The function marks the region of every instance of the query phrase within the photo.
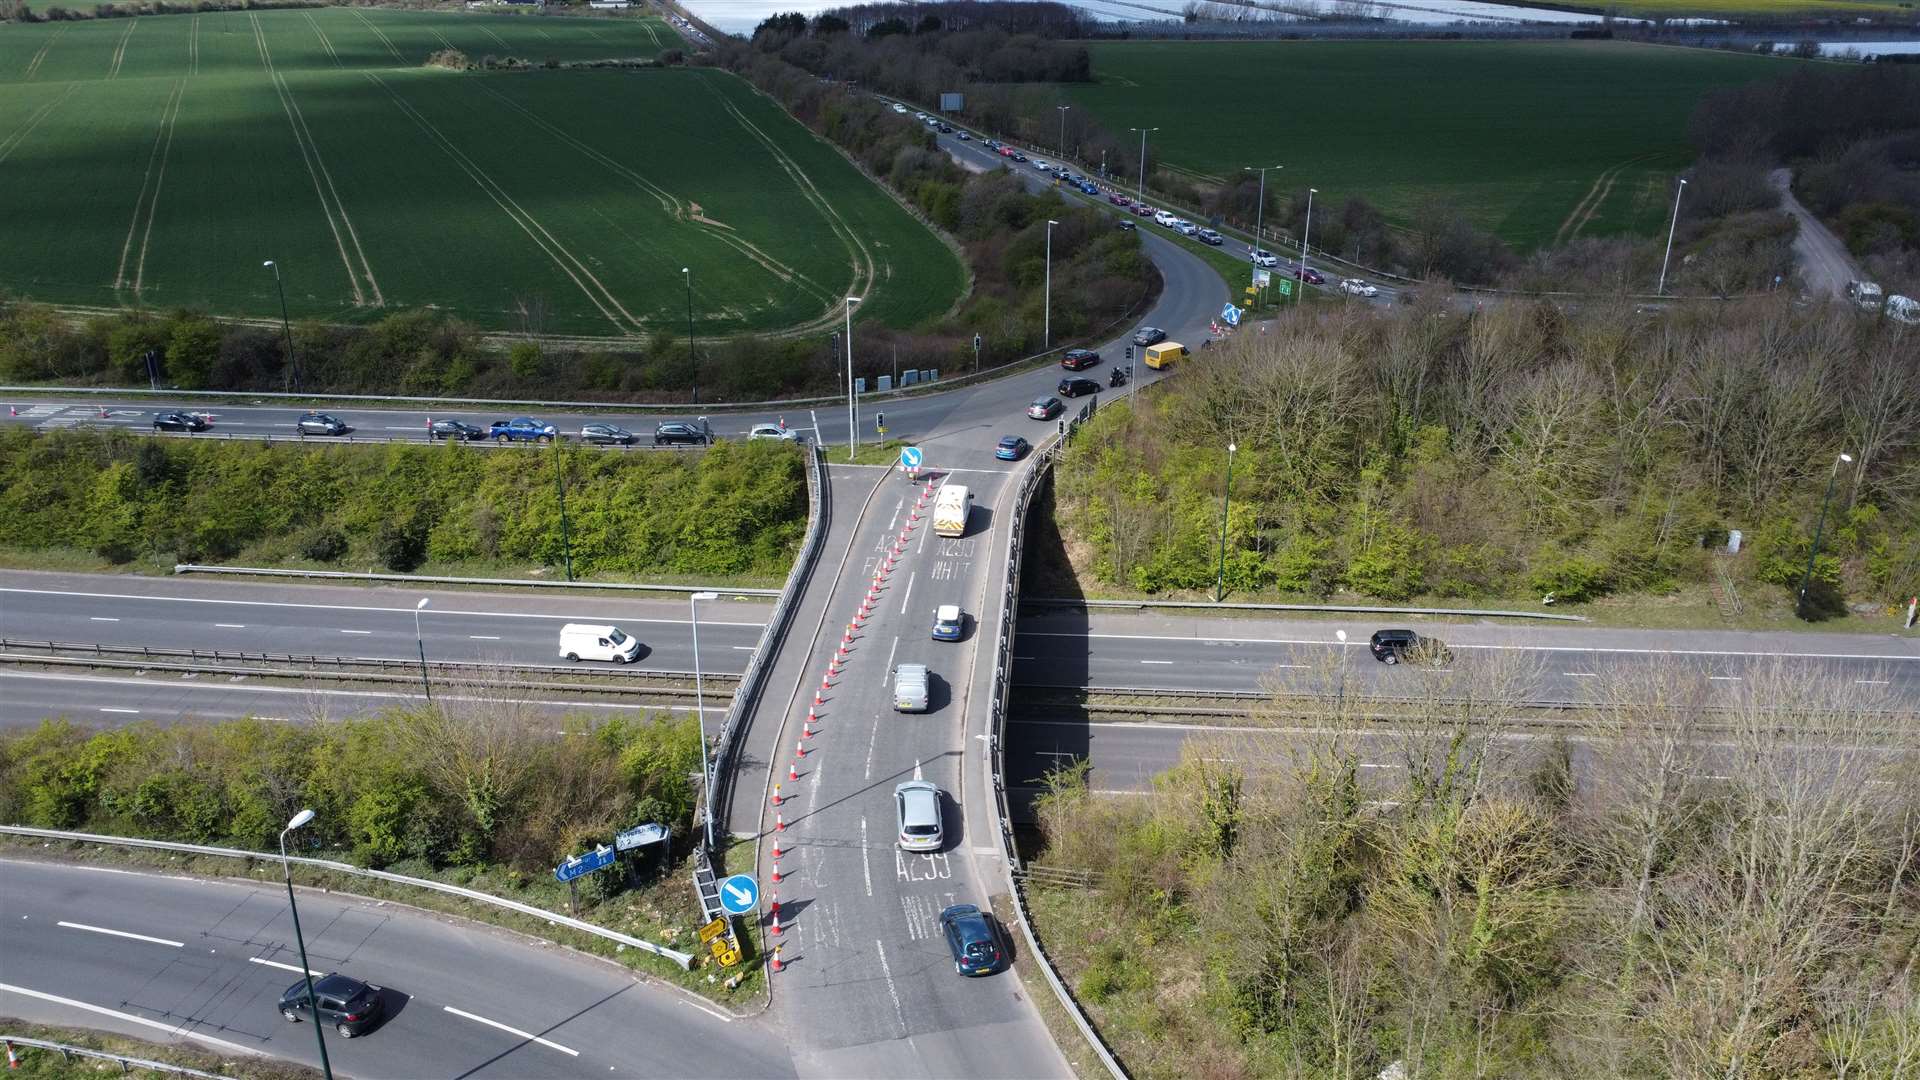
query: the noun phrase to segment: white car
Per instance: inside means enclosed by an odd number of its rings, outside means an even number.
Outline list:
[[[895,792],[899,830],[897,843],[901,849],[911,852],[938,852],[943,846],[941,815],[941,791],[935,784],[924,780],[911,780],[897,785]]]
[[[924,121],[927,119],[927,115],[922,111],[917,111],[913,114],[916,120]]]
[[[1155,223],[1162,226],[1172,228],[1179,219],[1177,216],[1166,210],[1160,210],[1155,213],[1154,218]]]
[[[1200,229],[1192,223],[1183,219],[1177,220],[1173,226],[1174,231],[1186,236],[1195,236]]]
[[[1343,293],[1371,298],[1377,296],[1379,291],[1377,287],[1361,279],[1353,278],[1340,280],[1338,287]]]
[[[1277,256],[1273,253],[1262,249],[1254,249],[1251,254],[1252,261],[1255,266],[1270,268],[1276,267],[1279,261]]]
[[[1033,168],[1038,171],[1045,172],[1050,171],[1052,168],[1048,162],[1040,159],[1033,159],[1030,163]]]
[[[800,438],[798,432],[773,423],[763,423],[753,426],[748,435],[748,439],[772,439],[799,442]]]
[[[904,114],[908,111],[903,104],[895,103],[892,106],[893,111],[898,114]]]

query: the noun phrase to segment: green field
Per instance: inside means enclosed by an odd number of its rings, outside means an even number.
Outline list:
[[[485,327],[593,337],[685,332],[688,303],[684,266],[692,269],[694,319],[702,334],[805,329],[837,322],[845,295],[866,295],[861,316],[903,326],[947,310],[962,290],[965,274],[951,251],[840,155],[739,79],[717,71],[684,69],[544,69],[547,62],[649,57],[682,44],[663,20],[426,13],[340,8],[146,17],[66,23],[0,24],[0,187],[7,223],[0,241],[0,290],[76,307],[197,307],[224,315],[278,316],[278,300],[266,258],[280,262],[294,316],[361,323],[406,307],[435,307]],[[535,71],[459,72],[422,66],[428,54],[445,48],[531,61]]]
[[[1159,127],[1148,148],[1152,164],[1219,179],[1250,165],[1285,164],[1268,182],[1290,190],[1313,185],[1327,206],[1360,194],[1401,220],[1427,197],[1442,196],[1511,243],[1526,249],[1582,235],[1659,231],[1670,207],[1672,175],[1695,156],[1684,138],[1688,114],[1704,91],[1783,74],[1791,60],[1611,42],[1117,42],[1092,44],[1096,85],[1064,87],[1070,99],[1126,139],[1129,127]]]

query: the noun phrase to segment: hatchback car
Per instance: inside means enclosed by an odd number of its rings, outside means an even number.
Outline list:
[[[709,432],[704,427],[684,422],[666,422],[658,425],[654,437],[655,445],[681,444],[704,445],[710,442]]]
[[[316,412],[308,412],[299,417],[295,425],[297,431],[301,434],[342,435],[350,429],[344,422],[328,414]]]
[[[1067,378],[1059,381],[1055,392],[1064,397],[1070,398],[1098,393],[1101,388],[1099,384],[1091,379],[1081,378]]]
[[[1137,216],[1146,217],[1156,216],[1158,212],[1153,207],[1148,204],[1137,202],[1131,208],[1132,212]]]
[[[1108,196],[1108,200],[1110,204],[1123,207],[1129,206],[1131,202],[1131,198],[1119,193],[1113,193]]]
[[[1135,347],[1145,347],[1157,344],[1168,339],[1165,331],[1153,326],[1144,326],[1137,330],[1132,340]]]
[[[1096,365],[1101,361],[1098,353],[1084,348],[1068,349],[1059,364],[1062,368],[1072,371],[1081,371]]]
[[[923,780],[914,780],[900,783],[895,790],[898,825],[898,846],[903,850],[911,852],[938,852],[943,845],[940,805],[940,789],[933,783]]]
[[[1036,171],[1045,172],[1049,172],[1053,167],[1043,159],[1032,159],[1031,164]]]
[[[632,445],[636,440],[636,436],[630,431],[616,425],[605,423],[590,423],[581,428],[580,437],[584,443],[597,444]]]
[[[152,422],[153,430],[158,431],[166,430],[175,431],[196,432],[205,430],[210,426],[204,418],[190,413],[180,412],[163,412],[155,415]]]
[[[352,1038],[363,1033],[377,1023],[383,1012],[381,987],[338,973],[332,973],[313,979],[313,990],[319,1004],[319,1018],[332,1026],[342,1038]],[[313,1017],[314,1011],[307,990],[307,981],[303,979],[290,986],[280,997],[277,1008],[287,1021],[296,1022]]]
[[[1218,232],[1210,228],[1200,228],[1197,233],[1197,238],[1202,242],[1211,246],[1222,246],[1225,238]]]
[[[797,431],[785,428],[776,424],[762,423],[754,426],[749,432],[748,439],[768,439],[798,442],[802,440]]]
[[[1197,235],[1199,227],[1188,221],[1182,219],[1176,221],[1172,227],[1174,231],[1182,235],[1191,237]]]
[[[1063,403],[1056,397],[1048,396],[1034,400],[1027,408],[1026,412],[1030,418],[1038,420],[1051,420],[1065,409]]]
[[[1023,153],[1015,151],[1012,155],[1013,159],[1017,162],[1025,162],[1029,160]]]
[[[1130,220],[1121,219],[1118,223],[1118,227],[1120,231],[1137,231],[1137,224]]]
[[[1263,249],[1256,249],[1251,252],[1251,260],[1256,267],[1271,268],[1278,266],[1279,261],[1278,256],[1271,252]]]
[[[1021,436],[1008,435],[1002,437],[996,445],[995,455],[998,460],[1017,461],[1024,457],[1030,450],[1030,444]]]
[[[1370,640],[1370,651],[1376,660],[1393,666],[1403,662],[1437,665],[1450,664],[1453,658],[1452,651],[1439,639],[1421,636],[1409,629],[1383,629],[1374,633]]]
[[[1318,272],[1308,267],[1295,266],[1288,275],[1314,285],[1325,285],[1325,277]]]
[[[971,137],[969,133],[965,131],[959,131],[957,134],[957,139],[961,141],[970,141]]]
[[[1005,969],[1008,957],[997,927],[991,916],[972,904],[950,906],[941,912],[939,920],[955,964],[956,973],[967,976],[988,975]]]
[[[450,439],[466,441],[483,440],[488,433],[479,427],[458,420],[442,419],[430,421],[428,428],[429,439],[442,440]]]
[[[1371,298],[1377,296],[1379,291],[1377,287],[1362,279],[1348,278],[1340,281],[1338,287],[1341,292],[1352,295],[1357,295]]]
[[[959,605],[937,605],[934,615],[931,633],[931,639],[945,641],[958,641],[962,638],[964,626],[964,615]]]

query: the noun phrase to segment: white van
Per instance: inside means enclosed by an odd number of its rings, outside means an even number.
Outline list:
[[[638,657],[641,646],[639,641],[613,625],[577,624],[568,623],[561,628],[559,642],[559,656],[569,661],[577,662],[582,659],[629,663]]]
[[[1888,298],[1885,304],[1885,314],[1893,320],[1910,325],[1920,325],[1920,301],[1901,295],[1895,295]]]
[[[933,519],[934,532],[939,537],[956,538],[965,536],[973,498],[966,486],[948,483],[943,484],[936,495]]]
[[[929,673],[926,665],[902,663],[896,666],[894,673],[894,707],[897,712],[926,712],[929,707]]]

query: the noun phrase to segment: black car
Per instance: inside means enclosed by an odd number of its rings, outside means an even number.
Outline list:
[[[314,993],[318,1000],[320,1020],[332,1025],[342,1038],[352,1038],[365,1032],[378,1022],[383,1012],[381,993],[382,988],[339,973],[332,973],[313,979]],[[313,1017],[306,980],[302,979],[288,988],[279,998],[278,1009],[290,1023]]]
[[[153,430],[158,431],[166,430],[173,431],[197,432],[205,430],[210,426],[206,420],[193,414],[182,412],[163,412],[155,415],[152,422]]]
[[[636,441],[636,436],[631,432],[616,425],[605,423],[589,423],[581,428],[580,437],[584,442],[592,444],[607,444],[630,445]]]
[[[342,435],[351,430],[344,422],[328,414],[316,412],[308,412],[300,416],[295,425],[297,432],[301,434]]]
[[[954,131],[953,127],[944,123],[942,123],[937,126],[940,133],[947,134],[952,134]]]
[[[1013,156],[1013,160],[1024,163],[1029,160],[1023,153],[1016,152]]]
[[[1099,384],[1091,379],[1081,378],[1067,378],[1059,381],[1056,391],[1060,396],[1070,398],[1092,394],[1097,394],[1101,388]]]
[[[1072,371],[1081,371],[1096,365],[1101,361],[1098,353],[1088,349],[1078,348],[1068,350],[1064,355],[1060,363],[1061,368]]]
[[[483,440],[488,435],[485,429],[458,420],[442,419],[431,421],[429,427],[429,439],[444,440],[450,439],[465,441]]]
[[[1137,347],[1147,347],[1167,340],[1166,332],[1156,327],[1144,326],[1137,331],[1133,338],[1133,344]]]
[[[1118,228],[1122,231],[1137,231],[1137,224],[1131,220],[1122,219],[1118,223]]]
[[[654,438],[655,445],[681,444],[704,445],[710,442],[709,432],[704,426],[681,422],[667,422],[657,426]]]
[[[952,955],[957,973],[968,976],[987,975],[1006,969],[1008,961],[1008,951],[991,916],[973,905],[950,906],[941,912],[939,919]]]
[[[1384,629],[1374,633],[1370,640],[1370,651],[1376,660],[1391,665],[1407,662],[1434,665],[1442,665],[1452,663],[1453,653],[1440,639],[1422,636],[1409,629]]]

